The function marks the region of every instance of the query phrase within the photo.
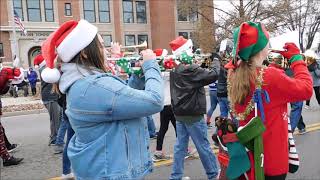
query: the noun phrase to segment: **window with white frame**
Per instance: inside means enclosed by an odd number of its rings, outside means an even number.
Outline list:
[[[83,5],[84,19],[88,21],[89,22],[94,23],[96,22],[95,9],[95,0],[83,0]]]
[[[19,16],[22,22],[23,20],[24,22],[23,9],[22,4],[22,0],[13,0],[14,9],[17,13]]]
[[[53,0],[44,0],[45,17],[45,21],[48,22],[52,22],[54,21],[54,17],[53,4]]]
[[[145,23],[147,23],[146,10],[146,2],[144,1],[136,1],[136,11],[137,23],[147,24]]]
[[[124,23],[134,23],[133,5],[133,1],[131,0],[123,0],[123,19]]]
[[[3,43],[0,43],[0,57],[4,57],[4,52]]]
[[[148,35],[138,35],[137,38],[138,40],[138,44],[142,44],[144,41],[148,42]]]
[[[136,42],[135,39],[135,35],[125,35],[125,46],[132,46],[137,44],[134,42]]]
[[[189,21],[193,22],[198,20],[198,6],[191,7],[191,8],[187,10],[183,9],[185,7],[181,7],[183,6],[180,1],[181,0],[178,0],[177,3],[177,9],[178,21],[182,22],[186,22]],[[197,1],[192,2],[198,4],[198,1]],[[188,11],[188,13],[187,13],[183,11]]]
[[[65,3],[65,16],[72,16],[72,10],[71,3]]]
[[[27,7],[28,21],[35,22],[40,22],[42,21],[41,16],[40,0],[28,0],[26,1],[27,3]]]
[[[102,37],[104,41],[104,46],[106,47],[110,47],[111,45],[112,40],[112,36],[110,35],[102,35]]]
[[[110,23],[110,11],[109,0],[98,0],[98,5],[99,9],[98,7],[99,13],[99,22],[102,23]]]

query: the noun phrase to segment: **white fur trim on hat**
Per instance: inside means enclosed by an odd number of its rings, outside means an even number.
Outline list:
[[[168,51],[165,49],[163,49],[162,52],[161,56],[163,57],[168,55]]]
[[[306,57],[310,57],[316,59],[317,59],[317,57],[316,53],[312,50],[308,49],[309,50],[306,50],[304,54]]]
[[[42,80],[48,83],[55,83],[59,81],[61,75],[58,69],[54,68],[53,69],[46,67],[41,73]]]
[[[85,20],[80,20],[78,24],[65,38],[57,48],[57,52],[59,56],[64,62],[68,62],[73,58],[82,50],[90,44],[95,37],[98,31],[97,27],[96,27]]]
[[[44,60],[37,66],[40,68],[44,66],[45,64],[46,66],[46,61]]]
[[[192,50],[193,43],[191,39],[188,39],[187,42],[174,51],[173,50],[173,54],[178,55],[180,55],[182,52],[187,51],[191,48]]]

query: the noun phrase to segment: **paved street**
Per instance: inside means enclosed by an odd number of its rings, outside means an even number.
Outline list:
[[[5,128],[10,141],[13,143],[22,143],[21,147],[13,155],[26,158],[25,159],[23,164],[13,167],[1,167],[1,180],[40,179],[47,179],[59,176],[61,175],[61,155],[53,155],[53,147],[48,147],[49,125],[48,115],[44,113],[41,114],[35,114],[20,116],[2,118],[2,122]],[[298,174],[289,176],[290,179],[320,179],[320,169],[319,165],[320,159],[318,155],[318,150],[320,146],[320,131],[316,130],[302,136],[297,135],[296,138],[298,150],[300,151],[301,163],[301,168]],[[199,160],[188,160],[185,164],[186,168],[185,173],[193,179],[205,179],[206,177],[201,164]],[[304,110],[303,114],[305,121],[308,125],[320,122],[320,108],[318,107],[311,110]],[[165,166],[156,167],[153,174],[146,179],[168,179],[172,166],[163,165]],[[172,126],[170,125],[169,130],[166,136],[164,144],[164,151],[172,155],[175,141],[175,135]],[[159,115],[155,115],[154,117],[157,128],[159,128]],[[156,140],[151,140],[151,150],[154,151]],[[213,128],[208,133],[210,137],[214,130]],[[313,100],[311,104],[315,106],[315,101]],[[215,110],[215,116],[219,111],[220,110]],[[212,142],[211,137],[209,142]]]

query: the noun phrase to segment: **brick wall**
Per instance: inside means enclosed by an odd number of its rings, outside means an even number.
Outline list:
[[[59,0],[57,1],[58,5],[59,23],[60,24],[69,20],[80,20],[80,3],[83,1],[77,0]],[[65,16],[65,3],[71,3],[72,16]]]
[[[9,38],[9,32],[4,32],[0,31],[0,42],[3,43],[4,55],[5,58],[1,60],[3,60],[3,62],[10,62],[12,61],[11,48],[11,44]]]

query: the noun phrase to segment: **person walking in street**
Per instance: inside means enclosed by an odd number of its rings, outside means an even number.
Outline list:
[[[280,52],[286,59],[294,74],[292,78],[286,75],[283,70],[271,67],[266,67],[262,65],[263,61],[268,57],[269,43],[269,35],[262,23],[244,22],[234,30],[234,44],[233,58],[226,66],[229,70],[228,81],[229,85],[228,94],[230,101],[231,112],[239,120],[240,126],[236,135],[242,145],[250,149],[249,153],[250,161],[247,155],[245,148],[243,148],[244,156],[247,160],[241,161],[241,165],[234,168],[239,168],[236,174],[232,174],[234,179],[244,173],[249,180],[257,179],[276,180],[284,180],[291,169],[291,164],[293,156],[289,156],[289,146],[288,141],[293,137],[288,138],[288,120],[287,103],[302,101],[310,98],[312,94],[312,80],[299,49],[294,43],[286,43],[284,47],[285,51]],[[233,151],[228,148],[229,154]],[[255,103],[257,103],[257,109],[255,109]],[[249,145],[254,142],[254,146]],[[236,151],[238,156],[240,152]]]
[[[129,80],[129,85],[137,84],[133,81],[145,81],[144,90],[139,90],[129,86],[120,78],[106,72],[104,57],[105,50],[102,37],[98,33],[98,28],[83,19],[78,22],[71,20],[64,23],[46,39],[42,46],[43,55],[46,61],[47,67],[41,74],[43,80],[49,83],[58,83],[58,88],[61,93],[66,95],[67,106],[66,113],[68,117],[75,134],[71,139],[68,146],[68,156],[76,179],[142,179],[152,171],[152,162],[149,150],[149,135],[147,125],[146,117],[161,111],[163,107],[163,89],[160,69],[153,51],[148,49],[141,52],[143,57],[141,65],[144,77],[131,76]],[[54,61],[58,55],[58,67],[60,67],[60,71],[55,68]]]
[[[306,64],[307,62],[308,68],[308,69],[312,77],[313,81],[313,87],[315,94],[316,99],[318,104],[318,108],[320,105],[320,65],[316,60],[317,56],[315,52],[311,50],[306,50],[306,52],[304,53]],[[310,99],[306,101],[306,109],[310,109]]]
[[[11,151],[17,148],[17,144],[10,144],[5,135],[4,129],[1,123],[2,111],[2,105],[1,96],[0,98],[0,157],[2,158],[4,167],[5,166],[9,166],[16,165],[20,164],[23,160],[23,158],[17,158],[9,154],[9,151]],[[15,71],[11,68],[3,68],[1,64],[0,77],[0,95],[2,95],[6,94],[9,90],[9,83],[14,77],[18,75],[17,73],[21,73],[22,72]]]
[[[204,86],[208,85],[218,79],[218,71],[214,67],[211,71],[202,68],[197,64],[192,64],[193,59],[192,56],[192,41],[189,39],[187,40],[180,36],[169,43],[173,51],[173,54],[179,57],[181,62],[174,70],[170,72],[170,95],[171,93],[173,111],[176,119],[177,140],[174,149],[174,161],[171,174],[170,179],[182,179],[184,168],[184,160],[187,153],[189,139],[190,135],[198,152],[202,163],[208,177],[208,179],[213,179],[217,177],[218,171],[217,160],[210,147],[210,144],[207,137],[207,125],[203,115],[206,114],[206,99]]]
[[[211,121],[212,115],[215,110],[217,105],[219,102],[217,96],[217,81],[213,82],[214,83],[209,84],[209,89],[210,103],[210,107],[207,113],[207,124],[208,128],[212,128]],[[220,72],[220,63],[221,57],[216,53],[212,53],[211,58],[213,62],[215,68],[216,66],[218,72],[219,70]]]
[[[58,102],[59,95],[56,93],[52,92],[53,85],[50,83],[45,82],[41,76],[40,75],[41,83],[41,98],[44,105],[48,111],[50,120],[50,134],[49,141],[48,145],[55,145],[57,136],[58,130],[60,126],[61,116],[61,108],[58,103],[57,100]],[[41,53],[34,58],[34,66],[39,69],[39,73],[41,74],[42,72],[46,67],[46,63]]]
[[[224,64],[225,65],[227,61],[223,58],[221,62],[217,86],[217,98],[219,103],[220,111],[220,116],[228,118],[230,110],[229,102],[228,98],[227,83],[227,69],[224,68]]]
[[[36,85],[38,76],[37,75],[36,71],[32,70],[34,69],[30,67],[27,75],[27,78],[29,82],[31,89],[32,95],[35,96],[36,94]]]

